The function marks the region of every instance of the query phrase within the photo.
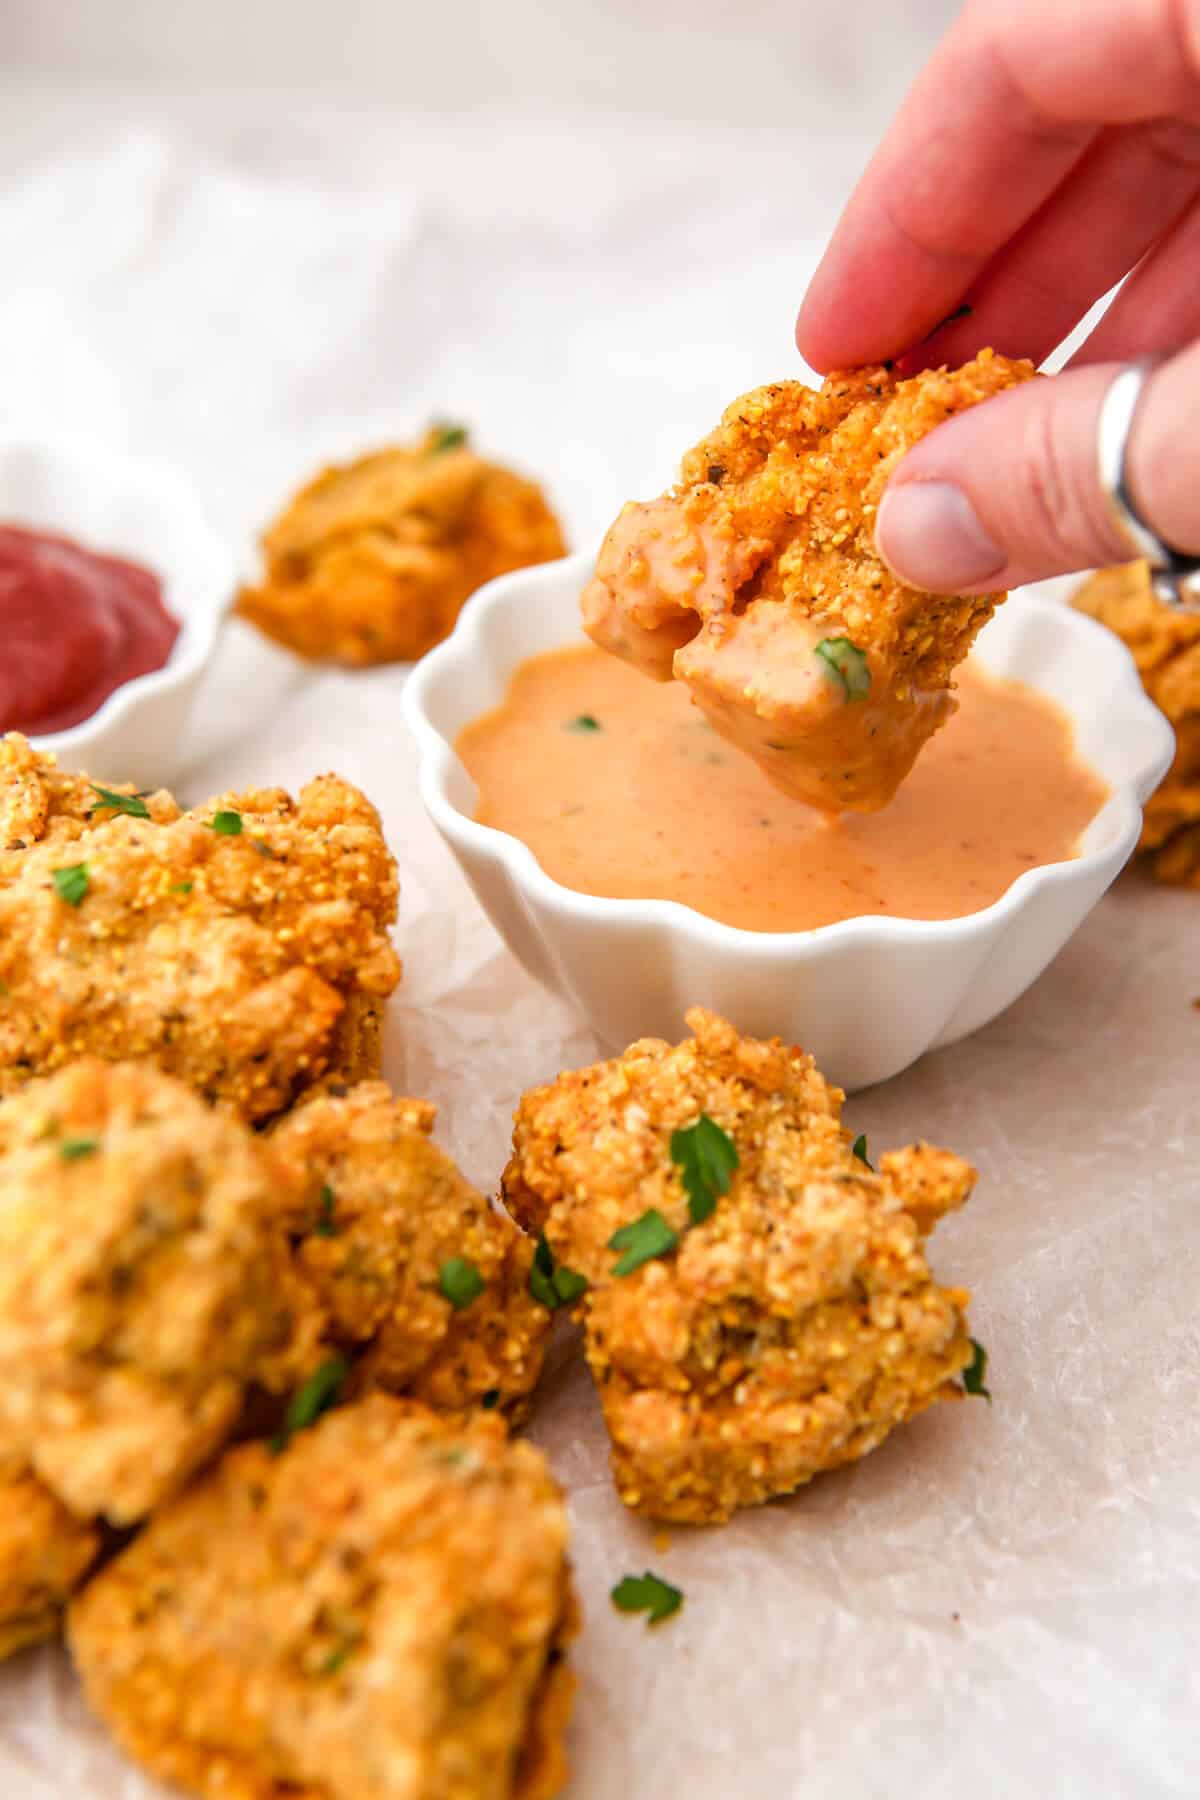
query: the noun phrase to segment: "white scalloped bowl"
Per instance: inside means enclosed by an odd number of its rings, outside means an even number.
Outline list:
[[[422,661],[404,689],[404,712],[419,749],[421,798],[490,918],[527,970],[577,1006],[603,1041],[618,1048],[643,1035],[679,1038],[687,1006],[707,1004],[753,1035],[780,1035],[809,1049],[829,1078],[851,1091],[892,1077],[928,1050],[963,1039],[1009,1006],[1042,972],[1116,877],[1137,844],[1143,804],[1172,761],[1174,735],[1144,693],[1131,657],[1107,629],[1063,606],[1028,595],[1009,600],[981,633],[974,654],[990,671],[1019,679],[1058,702],[1072,716],[1079,750],[1109,784],[1111,797],[1086,831],[1078,858],[1028,870],[985,910],[944,922],[867,915],[801,933],[758,933],[727,926],[676,902],[608,899],[568,890],[547,875],[521,841],[471,818],[477,791],[451,746],[462,727],[503,700],[510,677],[523,659],[579,639],[578,598],[595,558],[580,555],[500,578],[471,600],[451,638]]]
[[[69,729],[30,737],[39,749],[55,752],[65,766],[150,787],[170,782],[177,768],[176,753],[195,690],[214,649],[220,624],[237,585],[234,562],[206,521],[190,490],[170,472],[136,462],[77,439],[0,435],[0,522],[61,534],[89,549],[141,562],[161,579],[164,603],[182,627],[165,666],[119,686],[90,718]]]

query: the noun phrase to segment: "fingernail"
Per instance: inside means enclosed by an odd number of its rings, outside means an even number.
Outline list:
[[[876,523],[876,549],[898,577],[908,585],[941,593],[953,593],[987,579],[1005,566],[1006,555],[987,532],[963,490],[945,481],[910,481],[884,493]]]

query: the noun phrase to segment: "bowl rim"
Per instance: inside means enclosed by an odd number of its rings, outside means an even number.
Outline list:
[[[232,604],[238,576],[235,561],[186,479],[169,465],[149,462],[107,447],[84,435],[65,432],[42,433],[0,428],[0,468],[13,453],[32,454],[48,462],[70,462],[82,469],[102,467],[106,483],[139,493],[164,512],[188,515],[194,536],[206,539],[213,566],[223,571],[219,593],[216,579],[204,582],[206,601],[183,614],[173,613],[181,627],[165,664],[121,683],[88,718],[60,731],[24,734],[37,749],[59,755],[91,744],[127,718],[144,700],[181,688],[200,674],[211,659],[222,623]],[[55,528],[98,555],[129,555],[119,543],[97,544],[77,537],[70,519]],[[24,525],[21,520],[9,517],[4,500],[0,497],[0,524]],[[152,571],[166,585],[170,573],[165,566]]]
[[[946,919],[928,920],[868,913],[813,928],[787,932],[758,932],[719,921],[679,901],[656,898],[634,899],[589,895],[559,883],[543,869],[529,847],[511,834],[468,817],[450,798],[446,780],[455,767],[467,775],[452,746],[428,714],[426,694],[443,670],[457,666],[480,647],[485,621],[531,589],[590,573],[596,558],[591,550],[501,576],[473,597],[450,636],[417,664],[402,693],[402,714],[417,743],[419,796],[436,826],[453,845],[502,864],[542,904],[595,924],[643,928],[661,925],[714,952],[760,960],[780,957],[808,961],[834,950],[845,950],[883,941],[898,945],[961,943],[992,935],[1044,890],[1089,883],[1102,874],[1106,887],[1131,855],[1142,830],[1142,806],[1137,789],[1148,791],[1160,781],[1174,755],[1174,735],[1165,717],[1146,694],[1132,656],[1116,636],[1097,621],[1059,603],[1027,592],[1016,603],[1024,610],[1035,611],[1100,644],[1118,672],[1127,702],[1141,713],[1149,736],[1137,769],[1119,783],[1109,780],[1110,796],[1101,810],[1115,809],[1114,832],[1107,845],[1022,872],[988,907]]]

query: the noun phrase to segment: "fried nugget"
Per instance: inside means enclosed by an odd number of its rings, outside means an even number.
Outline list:
[[[398,881],[374,808],[356,789],[330,774],[309,782],[295,802],[279,788],[228,794],[187,813],[164,791],[140,796],[61,771],[16,733],[0,741],[0,1095],[85,1053],[112,1059],[146,1057],[255,1122],[285,1109],[299,1094],[332,1074],[348,1080],[379,1071],[379,1011],[400,978],[400,965],[386,932],[396,913]]]
[[[283,1120],[268,1140],[290,1183],[289,1221],[298,1269],[325,1321],[323,1338],[329,1348],[356,1358],[351,1389],[379,1387],[423,1400],[439,1410],[454,1411],[487,1402],[512,1417],[523,1417],[541,1369],[551,1316],[528,1292],[533,1246],[502,1213],[492,1209],[430,1138],[437,1110],[425,1101],[393,1097],[385,1083],[370,1081],[341,1096],[317,1097]]]
[[[538,486],[472,452],[462,431],[433,428],[415,448],[388,448],[326,469],[298,493],[262,539],[267,574],[260,585],[242,589],[237,610],[268,635],[308,658],[358,666],[417,658],[448,634],[467,598],[482,584],[505,572],[560,557],[566,549],[558,523]]]
[[[1033,366],[985,352],[957,371],[929,371],[903,381],[885,366],[832,373],[818,391],[791,380],[748,392],[728,408],[718,429],[684,457],[679,485],[658,500],[627,505],[609,531],[582,601],[584,627],[595,642],[660,680],[680,679],[715,729],[753,757],[781,790],[822,810],[874,811],[887,804],[930,735],[955,711],[951,677],[1002,595],[934,596],[901,584],[874,550],[874,519],[887,480],[906,451],[944,419],[1033,375]]]
[[[971,1359],[963,1290],[935,1284],[921,1242],[938,1218],[967,1199],[975,1172],[953,1154],[920,1144],[883,1157],[877,1174],[855,1155],[840,1116],[842,1098],[801,1050],[746,1038],[714,1014],[695,1008],[686,1017],[695,1036],[679,1045],[644,1039],[615,1059],[572,1073],[522,1097],[503,1192],[510,1210],[528,1229],[544,1231],[554,1258],[589,1282],[580,1305],[588,1354],[611,1437],[616,1485],[625,1505],[652,1518],[689,1523],[722,1523],[738,1508],[789,1492],[819,1473],[865,1455],[901,1423],[934,1402],[960,1393],[954,1379]],[[690,1161],[715,1158],[728,1179],[708,1186],[708,1217],[684,1184]]]
[[[0,1103],[0,1440],[76,1518],[131,1525],[173,1493],[228,1437],[252,1382],[283,1390],[311,1365],[316,1351],[306,1292],[291,1271],[269,1165],[247,1127],[147,1064],[110,1064],[88,1058]]]
[[[101,1536],[90,1522],[78,1520],[34,1475],[20,1459],[0,1453],[0,1660],[56,1634],[67,1601],[99,1554]]]
[[[572,1682],[561,1655],[573,1615],[563,1501],[538,1450],[506,1439],[501,1421],[479,1416],[464,1426],[381,1394],[329,1415],[277,1457],[254,1443],[233,1451],[99,1574],[71,1609],[68,1640],[90,1702],[124,1748],[160,1778],[216,1800],[431,1800],[551,1800],[567,1773],[560,1743]]]
[[[1200,615],[1177,612],[1153,595],[1147,563],[1137,562],[1097,572],[1074,594],[1072,605],[1115,631],[1133,655],[1148,696],[1159,706],[1176,733],[1176,754],[1171,767],[1146,807],[1140,848],[1157,880],[1200,886]]]

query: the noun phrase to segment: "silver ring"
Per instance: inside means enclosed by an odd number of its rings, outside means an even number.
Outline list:
[[[1162,540],[1144,518],[1133,497],[1127,467],[1128,444],[1136,413],[1150,372],[1163,360],[1160,356],[1146,356],[1123,367],[1113,379],[1102,402],[1097,425],[1097,458],[1099,479],[1112,520],[1131,547],[1131,554],[1149,562],[1152,590],[1158,599],[1179,611],[1200,612],[1200,558],[1176,551]]]

